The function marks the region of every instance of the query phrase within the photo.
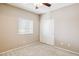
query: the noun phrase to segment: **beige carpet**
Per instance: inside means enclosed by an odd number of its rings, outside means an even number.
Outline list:
[[[30,44],[31,45],[25,46],[23,47],[18,49],[12,50],[2,54],[0,54],[2,56],[75,56],[77,55],[70,52],[65,51],[60,49],[58,49],[53,46],[52,46],[45,44],[37,42],[38,43],[34,42]]]

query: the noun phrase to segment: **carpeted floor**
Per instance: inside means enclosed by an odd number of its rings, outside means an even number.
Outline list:
[[[75,56],[77,55],[70,52],[65,51],[60,49],[58,49],[53,46],[52,46],[45,44],[37,42],[38,43],[34,42],[30,44],[30,45],[22,47],[22,48],[11,50],[5,53],[0,54],[2,56]]]

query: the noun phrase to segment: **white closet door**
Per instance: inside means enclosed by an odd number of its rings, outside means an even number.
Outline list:
[[[50,18],[49,14],[46,14],[41,16],[40,25],[40,42],[46,43],[47,44],[54,45],[54,20],[51,18]]]

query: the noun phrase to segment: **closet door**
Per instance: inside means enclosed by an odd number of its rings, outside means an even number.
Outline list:
[[[50,16],[49,14],[45,14],[41,16],[40,25],[40,42],[52,45],[54,45],[54,21]]]

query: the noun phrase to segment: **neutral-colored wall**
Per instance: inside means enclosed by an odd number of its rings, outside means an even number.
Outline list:
[[[0,4],[0,52],[6,51],[10,49],[24,45],[28,45],[26,44],[30,43],[34,41],[38,41],[39,39],[39,32],[38,34],[39,30],[39,16],[35,14],[31,13],[27,11],[22,10],[18,8],[13,7],[6,4]],[[32,35],[28,35],[24,34],[26,35],[17,34],[17,20],[20,18],[24,18],[28,19],[33,20],[34,25],[33,23],[34,28],[33,26],[34,29],[32,30],[34,30]]]
[[[39,16],[35,14],[31,13],[27,11],[24,11],[20,9],[13,7],[12,7],[8,5],[6,5],[0,4],[0,52],[6,51],[13,48],[18,47],[22,45],[26,45],[31,42],[38,40],[39,38],[38,39],[39,35],[38,33],[39,31]],[[50,13],[52,13],[52,17],[54,20],[54,29],[55,33],[54,31],[55,35],[54,34],[55,38],[54,36],[55,40],[55,44],[56,46],[71,50],[77,52],[79,52],[79,45],[78,47],[79,43],[79,4],[74,4],[74,5],[62,8],[59,9],[52,12]],[[22,17],[28,19],[34,20],[34,31],[33,35],[20,35],[16,33],[17,31],[17,20]]]
[[[49,13],[52,13],[52,17],[54,20],[54,36],[55,44],[56,46],[64,48],[69,50],[74,51],[79,53],[79,4],[73,4],[73,5],[61,8],[51,12]]]
[[[64,48],[69,50],[74,51],[79,53],[79,4],[73,4],[73,5],[66,7],[60,9],[55,11],[51,14],[54,14],[52,15],[55,21],[54,24],[55,22],[55,27],[54,25],[55,29],[55,40],[56,46]]]

